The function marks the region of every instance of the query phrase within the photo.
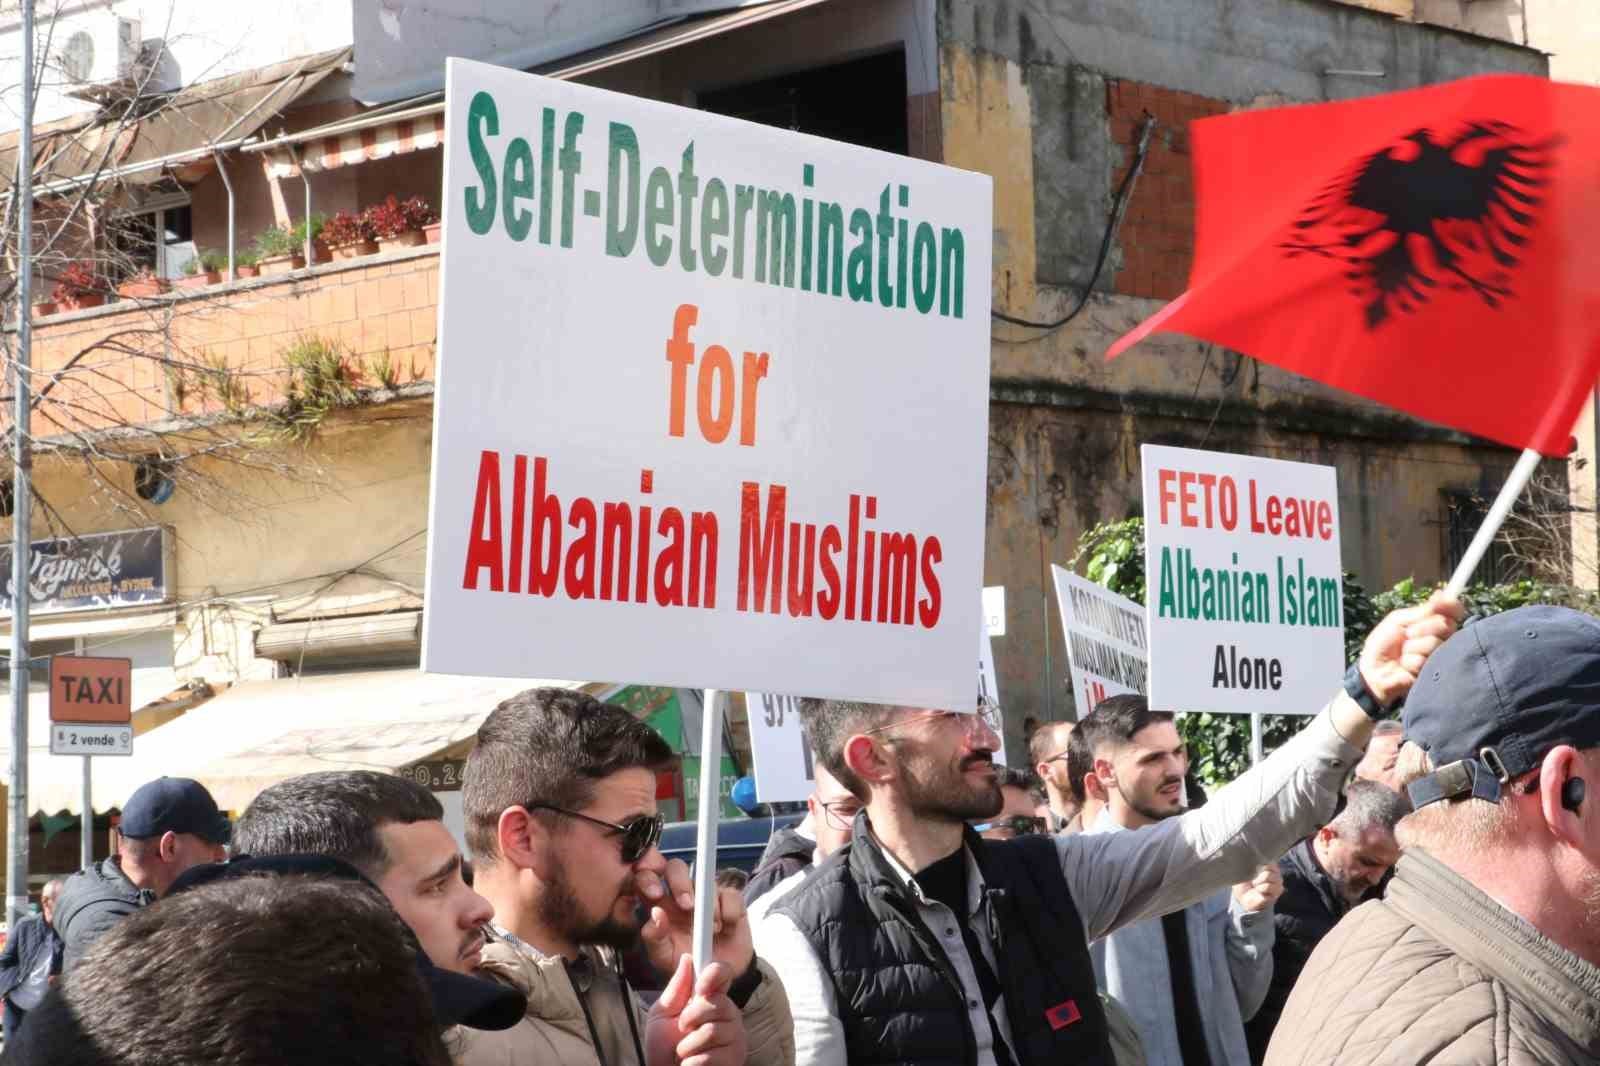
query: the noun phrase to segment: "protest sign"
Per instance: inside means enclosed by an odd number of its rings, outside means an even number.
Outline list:
[[[1150,645],[1149,699],[1152,707],[1164,710],[1315,714],[1337,688],[1343,669],[1342,577],[1336,476],[1333,468],[1257,457],[1146,445],[1142,447],[1145,510],[1147,631]]]
[[[978,676],[978,700],[989,706],[999,708],[1003,716],[1003,706],[1000,701],[992,648],[992,636],[986,617],[981,624],[979,651]],[[1003,718],[998,733],[999,747],[994,753],[994,762],[1007,766],[1007,748]]]
[[[639,682],[840,697],[935,707],[970,707],[968,662],[981,582],[988,401],[991,185],[988,177],[666,104],[454,59],[448,62],[444,226],[423,668],[432,671],[510,676],[625,677]]]
[[[798,698],[770,693],[748,692],[746,700],[757,800],[762,803],[804,800],[815,789],[813,757],[801,726]]]
[[[1071,682],[1079,721],[1107,696],[1145,693],[1147,688],[1147,645],[1144,609],[1135,602],[1054,564],[1052,569],[1068,656]]]

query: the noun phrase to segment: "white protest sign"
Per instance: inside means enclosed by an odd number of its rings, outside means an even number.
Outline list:
[[[1315,714],[1337,688],[1343,669],[1342,577],[1336,476],[1333,468],[1264,458],[1143,445],[1148,631],[1150,646],[1150,704],[1164,710],[1295,714]]]
[[[828,696],[939,707],[969,706],[972,678],[964,671],[979,598],[951,592],[981,587],[987,446],[992,184],[989,177],[648,100],[454,59],[447,66],[444,228],[423,666],[428,671],[505,676],[622,677],[655,684]]]
[[[746,692],[746,700],[757,800],[762,803],[805,800],[815,788],[812,754],[806,741],[799,714],[799,698],[759,692]]]
[[[1144,609],[1133,601],[1056,565],[1052,565],[1078,720],[1082,719],[1102,700],[1112,695],[1145,694],[1147,687],[1147,646]]]
[[[983,613],[988,632],[991,637],[1004,636],[1006,631],[1005,586],[986,586],[983,590]]]
[[[1003,715],[1003,706],[1000,702],[998,686],[993,658],[992,633],[985,618],[980,634],[978,674],[978,699],[990,707],[1000,708]],[[1007,766],[1006,741],[1003,719],[998,730],[999,746],[994,753],[995,762]]]

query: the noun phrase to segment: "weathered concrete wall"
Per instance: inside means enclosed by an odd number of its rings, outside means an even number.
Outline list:
[[[995,177],[995,307],[1028,319],[1055,319],[1066,313],[1089,278],[1119,179],[1133,158],[1136,123],[1148,111],[1160,124],[1116,245],[1085,311],[1065,328],[1045,332],[995,322],[992,354],[990,486],[986,583],[1008,586],[1008,632],[995,643],[1000,687],[1014,733],[1024,716],[1068,715],[1063,647],[1047,567],[1070,559],[1079,535],[1096,522],[1139,513],[1138,443],[1150,441],[1272,455],[1334,465],[1339,469],[1345,565],[1371,586],[1440,575],[1446,561],[1443,489],[1496,489],[1513,455],[1219,349],[1177,337],[1156,337],[1109,366],[1102,357],[1109,343],[1183,289],[1192,252],[1193,200],[1186,124],[1197,117],[1265,104],[1340,99],[1491,71],[1546,73],[1546,60],[1534,51],[1323,0],[941,0],[939,7],[943,141],[946,162]],[[1382,78],[1357,78],[1330,71],[1382,71]]]

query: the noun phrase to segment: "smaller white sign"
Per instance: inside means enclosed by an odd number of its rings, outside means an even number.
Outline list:
[[[1003,715],[1003,706],[1000,702],[991,641],[992,633],[985,625],[980,635],[979,656],[978,699],[989,706],[999,708]],[[994,762],[1003,765],[1007,765],[1005,728],[1003,718],[998,731],[999,747],[994,753]]]
[[[50,729],[51,734],[50,751],[52,755],[105,756],[132,756],[133,729],[131,725],[101,724],[52,723]]]
[[[1109,696],[1146,693],[1148,661],[1144,609],[1133,601],[1053,564],[1052,569],[1069,662],[1070,676],[1079,721],[1101,701]]]
[[[807,798],[815,788],[812,754],[801,726],[799,711],[800,698],[760,692],[746,692],[746,699],[757,799],[761,803],[801,801]]]
[[[1240,455],[1147,445],[1142,447],[1147,579],[1146,611],[1151,653],[1148,697],[1152,707],[1160,710],[1314,715],[1337,688],[1343,668],[1342,576],[1336,472],[1330,467]]]
[[[1006,631],[1006,602],[1004,586],[991,586],[983,588],[983,614],[989,636],[994,637],[1004,636]]]

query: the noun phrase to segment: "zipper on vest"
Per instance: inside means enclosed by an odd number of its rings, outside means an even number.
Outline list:
[[[908,923],[913,936],[933,960],[935,967],[955,994],[966,1040],[966,1060],[970,1066],[977,1066],[976,1035],[972,1026],[966,991],[948,956],[924,923],[905,895],[882,886],[874,888],[895,908]],[[967,920],[962,916],[957,916],[957,920]]]

